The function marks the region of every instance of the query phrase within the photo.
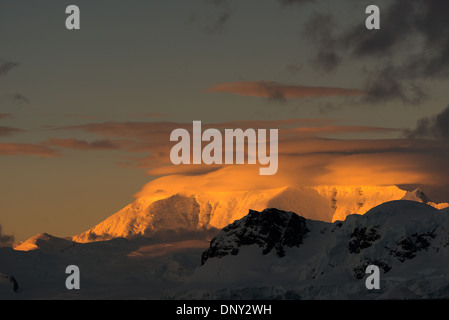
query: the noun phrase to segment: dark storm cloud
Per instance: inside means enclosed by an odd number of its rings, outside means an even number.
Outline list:
[[[381,9],[381,30],[369,31],[357,25],[347,30],[336,39],[331,40],[340,44],[339,51],[348,51],[353,58],[383,58],[387,55],[395,56],[399,55],[404,56],[404,60],[399,64],[395,65],[395,71],[398,77],[409,78],[420,77],[449,76],[449,23],[449,2],[437,0],[398,0],[391,2],[391,6]],[[404,46],[412,43],[416,52],[408,53]]]
[[[218,8],[218,13],[213,16],[212,20],[207,25],[205,29],[208,33],[215,34],[222,33],[233,12],[229,0],[204,0],[205,2]]]
[[[229,19],[231,15],[231,10],[227,7],[225,10],[219,13],[214,22],[206,27],[206,31],[213,34],[217,34],[223,32],[226,23]]]
[[[386,53],[392,53],[392,50],[408,37],[415,33],[414,26],[414,5],[418,1],[409,1],[397,0],[392,2],[388,8],[381,7],[381,29],[374,31],[367,31],[367,29],[354,27],[346,31],[340,40],[346,45],[350,45],[352,55],[356,57],[371,56],[382,56]]]
[[[365,80],[364,87],[366,95],[362,100],[369,103],[383,103],[392,100],[399,100],[408,105],[418,105],[424,101],[427,97],[426,89],[420,83],[413,81],[405,81],[395,75],[395,68],[391,66],[387,66],[380,69],[368,72]]]
[[[17,62],[7,61],[1,60],[0,58],[0,75],[4,75],[8,74],[10,70],[11,70],[19,65]]]
[[[234,11],[230,0],[203,0],[206,4],[212,5],[219,9],[219,12],[213,18],[213,19],[205,28],[207,32],[214,34],[222,33],[226,25],[230,19]],[[314,0],[278,0],[282,7],[286,7],[292,5],[299,5],[316,2]],[[196,14],[190,16],[189,20],[192,21],[196,19]]]
[[[285,103],[287,100],[285,92],[284,93],[283,89],[281,85],[274,84],[276,85],[272,85],[263,82],[259,85],[266,91],[267,97],[270,100],[276,101],[280,103]]]
[[[19,63],[11,61],[7,61],[2,59],[0,59],[0,76],[5,76],[13,69],[19,66]],[[27,104],[30,102],[29,101],[26,97],[19,93],[15,93],[13,94],[9,94],[3,95],[3,97],[10,101],[11,101],[16,104]]]
[[[410,138],[433,138],[446,140],[449,139],[449,104],[442,112],[435,116],[422,118],[417,121],[416,129],[405,130],[405,135]]]
[[[338,44],[333,31],[336,27],[335,21],[332,15],[327,14],[313,13],[305,25],[303,32],[304,37],[316,45],[317,52],[315,56],[312,60],[312,64],[317,68],[329,72],[335,69],[339,65],[341,58],[337,55],[336,50]]]
[[[402,65],[398,65],[396,71],[398,75],[405,78],[441,76],[445,77],[449,76],[449,2],[438,0],[395,0],[382,16],[381,21],[381,29],[375,32],[367,32],[361,28],[350,30],[345,36],[342,42],[353,45],[352,55],[356,57],[374,57],[387,54],[397,54],[402,45],[411,41],[420,46],[416,53],[408,55]],[[417,37],[423,39],[419,44]],[[407,53],[403,49],[400,54]]]
[[[2,227],[0,224],[0,247],[9,246],[11,246],[13,244],[14,240],[14,236],[10,235],[4,235],[2,232]]]
[[[12,103],[13,105],[20,106],[28,105],[30,102],[30,101],[27,97],[20,93],[8,93],[6,94],[0,94],[0,103]]]
[[[23,95],[19,93],[15,93],[13,94],[8,94],[7,97],[9,100],[16,104],[22,105],[25,104],[29,104],[29,99]]]
[[[381,8],[381,26],[380,30],[369,31],[359,23],[347,29],[337,30],[334,16],[318,13],[312,14],[304,27],[304,35],[315,44],[315,52],[313,60],[314,65],[327,72],[334,71],[343,61],[368,61],[367,65],[371,65],[370,69],[365,70],[366,80],[363,88],[368,94],[363,98],[365,102],[374,103],[384,102],[392,100],[399,100],[406,104],[420,104],[426,97],[426,89],[422,84],[425,80],[434,79],[449,79],[449,1],[431,0],[392,0],[389,5]]]

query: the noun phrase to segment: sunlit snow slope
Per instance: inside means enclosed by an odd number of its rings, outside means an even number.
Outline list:
[[[373,207],[388,201],[404,199],[427,203],[439,209],[449,206],[446,204],[435,204],[429,201],[420,189],[408,192],[395,186],[360,186],[356,187],[334,186],[313,186],[309,187],[282,188],[247,191],[209,192],[194,193],[192,188],[192,193],[174,194],[168,197],[160,199],[156,196],[139,198],[121,210],[87,231],[73,237],[74,242],[87,242],[105,240],[119,237],[130,238],[138,236],[152,236],[157,232],[170,230],[179,231],[194,231],[215,228],[220,229],[238,219],[242,218],[249,209],[260,210],[269,207],[295,212],[309,219],[331,222],[344,219],[348,214],[363,214]]]

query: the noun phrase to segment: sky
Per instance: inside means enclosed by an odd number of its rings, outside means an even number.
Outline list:
[[[0,0],[0,145],[0,243],[13,237],[20,242],[43,231],[58,236],[70,236],[83,232],[129,203],[156,181],[181,189],[192,184],[226,190],[230,188],[251,189],[300,183],[306,185],[329,184],[358,185],[423,185],[440,201],[449,201],[448,183],[449,91],[449,2],[437,0],[356,1],[352,0],[180,0],[10,1]],[[170,162],[170,132],[176,128],[190,128],[195,120],[201,120],[205,128],[279,128],[279,171],[275,176],[259,177],[254,167],[173,166]],[[365,8],[371,4],[380,6],[381,30],[367,30]],[[80,30],[67,30],[65,8],[73,3],[80,8]]]

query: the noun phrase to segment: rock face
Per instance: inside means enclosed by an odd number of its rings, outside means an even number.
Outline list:
[[[260,287],[268,292],[264,299],[275,298],[274,291],[277,298],[298,297],[302,299],[319,299],[372,298],[387,299],[391,297],[438,298],[449,298],[449,212],[445,209],[439,210],[429,205],[415,201],[399,200],[385,203],[370,210],[364,215],[350,215],[345,220],[330,223],[305,219],[293,213],[275,209],[268,209],[261,212],[250,211],[248,215],[224,228],[220,234],[211,241],[210,248],[203,253],[200,266],[194,273],[183,294],[177,294],[177,298],[197,298],[212,297],[225,299],[239,298],[242,293],[247,298],[261,294]],[[374,294],[365,288],[366,267],[375,264],[381,271],[381,289]]]
[[[12,292],[17,293],[19,290],[19,286],[17,281],[13,276],[0,273],[0,297],[3,290],[5,295],[6,296],[12,293]]]
[[[405,199],[429,204],[439,209],[449,204],[435,204],[429,201],[420,189],[408,192],[395,186],[360,186],[356,187],[334,186],[288,187],[273,189],[246,191],[220,192],[194,192],[195,186],[192,186],[192,193],[184,194],[174,194],[170,196],[159,198],[156,193],[153,197],[145,198],[139,198],[118,212],[92,228],[72,238],[74,242],[89,242],[107,240],[115,238],[132,238],[142,236],[152,237],[156,232],[175,231],[185,231],[189,232],[207,229],[220,229],[242,218],[250,209],[261,211],[267,208],[273,208],[300,213],[304,218],[330,222],[338,220],[344,220],[349,214],[363,214],[372,208],[382,203],[394,200]]]
[[[203,253],[201,264],[204,264],[209,258],[222,257],[228,255],[238,255],[240,246],[251,245],[256,245],[261,248],[264,255],[269,253],[274,250],[279,257],[285,256],[285,247],[299,247],[310,230],[306,226],[306,219],[292,212],[287,212],[276,209],[267,209],[260,212],[250,210],[247,216],[223,228],[220,234],[212,239],[209,249]]]
[[[73,298],[73,292],[66,291],[64,269],[71,264],[76,264],[82,270],[84,287],[75,298],[103,299],[260,299],[449,299],[449,210],[436,208],[416,201],[400,200],[385,203],[373,208],[363,215],[348,215],[344,221],[326,222],[308,219],[298,213],[276,209],[253,210],[224,228],[209,244],[205,241],[156,242],[155,238],[116,239],[84,243],[75,243],[45,234],[39,235],[22,244],[22,250],[28,248],[28,252],[0,247],[0,296],[15,299]],[[380,270],[380,289],[370,290],[365,286],[368,265],[377,265]]]
[[[378,232],[379,226],[365,227],[356,227],[351,233],[351,238],[348,245],[349,252],[356,254],[360,253],[360,251],[369,247],[377,240],[381,238],[381,236]]]

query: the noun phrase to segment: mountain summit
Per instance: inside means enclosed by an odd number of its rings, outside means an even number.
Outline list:
[[[285,256],[285,247],[299,247],[310,230],[306,226],[306,219],[292,212],[287,212],[274,209],[266,209],[261,212],[250,210],[246,216],[223,228],[220,234],[211,241],[210,247],[207,251],[203,253],[201,264],[204,264],[209,258],[220,257],[230,254],[237,255],[241,246],[248,245],[256,245],[263,249],[263,254],[267,254],[274,250],[279,257]]]
[[[203,253],[201,266],[196,269],[190,281],[173,296],[179,298],[201,299],[206,297],[217,299],[338,299],[442,298],[449,296],[448,272],[449,252],[449,213],[445,210],[438,210],[427,204],[406,200],[386,202],[371,209],[364,215],[350,215],[345,220],[332,223],[305,219],[293,213],[271,208],[260,212],[250,211],[248,215],[223,229],[210,243],[210,248]],[[380,289],[374,293],[365,287],[366,267],[375,264],[380,270]]]
[[[151,197],[141,197],[94,227],[72,238],[76,242],[88,242],[106,240],[117,238],[150,237],[159,232],[171,231],[180,232],[189,232],[216,228],[220,229],[243,217],[245,212],[249,209],[260,211],[266,208],[276,208],[288,211],[298,212],[305,218],[329,222],[340,220],[345,220],[346,216],[352,214],[363,214],[372,208],[382,203],[394,200],[406,199],[425,203],[441,209],[449,204],[433,204],[420,189],[408,192],[395,186],[360,186],[356,187],[336,186],[312,186],[310,187],[289,187],[248,191],[210,192],[175,193],[170,196],[158,197],[156,193]]]
[[[137,237],[133,239],[118,239],[85,243],[74,243],[42,233],[22,245],[23,252],[5,247],[0,249],[0,296],[15,299],[50,299],[73,298],[73,293],[65,289],[63,269],[74,262],[83,271],[83,289],[76,293],[76,298],[115,299],[305,299],[447,299],[449,295],[449,232],[449,212],[448,208],[439,210],[422,202],[406,200],[394,200],[374,207],[363,215],[355,214],[349,215],[342,221],[327,222],[304,218],[304,212],[294,212],[271,208],[260,211],[250,210],[239,219],[223,228],[209,243],[202,241],[161,242],[158,238]],[[188,209],[197,201],[190,197],[183,207],[175,207],[181,199],[175,197],[154,207],[173,211],[170,219],[181,219],[179,225],[192,222],[190,228],[201,221],[174,209]],[[370,264],[379,268],[380,289],[370,290],[364,285],[367,278],[366,269]],[[154,219],[152,223],[157,227],[165,227],[167,222]],[[197,214],[202,209],[195,206]],[[161,204],[172,204],[166,207]]]
[[[46,254],[60,253],[76,244],[71,241],[66,239],[56,237],[46,233],[42,233],[34,236],[14,247],[15,250],[20,251],[31,251],[38,250]]]

